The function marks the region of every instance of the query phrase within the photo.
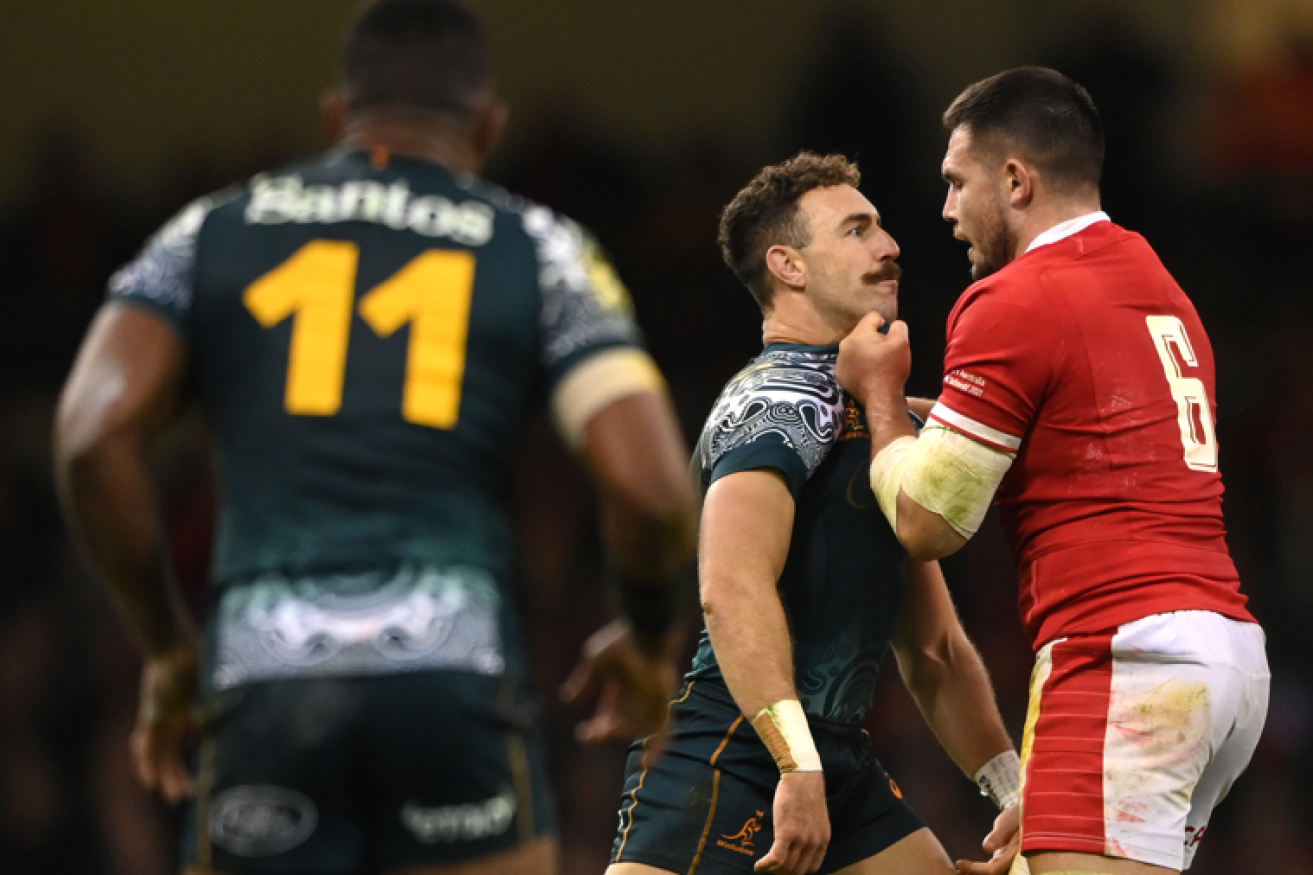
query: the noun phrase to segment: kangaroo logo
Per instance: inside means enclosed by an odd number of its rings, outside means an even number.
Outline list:
[[[732,835],[723,835],[717,841],[717,846],[747,855],[754,855],[752,848],[752,840],[762,829],[760,818],[764,816],[764,811],[757,811],[754,817],[749,818],[738,832]]]

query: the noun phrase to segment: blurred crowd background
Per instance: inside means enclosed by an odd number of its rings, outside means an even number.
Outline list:
[[[940,112],[963,85],[1009,66],[1033,62],[1057,67],[1089,88],[1108,126],[1104,205],[1117,223],[1145,233],[1200,309],[1218,357],[1219,427],[1230,543],[1268,642],[1274,677],[1267,731],[1249,771],[1217,813],[1192,872],[1313,874],[1313,589],[1313,221],[1313,4],[1306,0],[1156,0],[1152,3],[1025,0],[672,0],[658,5],[582,0],[474,0],[490,26],[513,123],[489,177],[588,224],[616,259],[655,355],[667,373],[691,441],[721,384],[760,347],[760,315],[720,262],[714,239],[719,210],[760,165],[806,149],[844,152],[862,165],[864,186],[903,249],[902,315],[911,325],[915,361],[911,392],[937,395],[945,316],[969,278],[965,251],[942,221]],[[49,432],[56,394],[111,272],[186,200],[325,145],[316,126],[316,96],[332,80],[336,40],[355,0],[87,3],[83,0],[13,0],[0,30],[0,76],[6,84],[0,123],[0,872],[159,875],[175,870],[177,814],[133,786],[125,752],[136,701],[137,654],[77,557],[58,518],[50,475]],[[571,736],[584,712],[555,698],[585,635],[609,617],[587,484],[544,422],[525,435],[525,471],[516,500],[523,554],[523,600],[543,702],[569,873],[601,873],[615,827],[623,749],[583,750]],[[955,857],[975,854],[993,814],[941,752],[898,682],[890,660],[869,727],[885,765]],[[1031,657],[1019,628],[1011,558],[993,525],[945,567],[958,605],[993,674],[1004,714],[1019,736]],[[212,511],[203,422],[193,421],[169,437],[158,458],[179,578],[198,603],[205,584]]]

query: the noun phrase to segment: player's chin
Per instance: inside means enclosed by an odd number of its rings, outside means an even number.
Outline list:
[[[866,283],[866,288],[868,293],[867,300],[869,309],[883,313],[889,307],[896,309],[899,294],[900,282],[897,278]]]
[[[970,273],[973,281],[979,281],[991,275],[999,269],[989,261],[978,254],[973,247],[968,254],[970,265]]]

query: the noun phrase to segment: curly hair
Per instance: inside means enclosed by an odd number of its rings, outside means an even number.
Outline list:
[[[734,198],[721,214],[718,237],[723,259],[735,275],[747,288],[764,312],[770,308],[773,290],[765,259],[766,252],[775,244],[801,248],[810,243],[809,230],[799,216],[798,202],[810,190],[845,185],[857,187],[860,182],[860,173],[856,165],[843,156],[835,154],[823,156],[803,151],[789,160],[765,167]]]

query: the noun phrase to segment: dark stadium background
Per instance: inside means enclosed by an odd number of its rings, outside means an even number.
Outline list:
[[[1145,233],[1194,299],[1211,333],[1219,364],[1220,435],[1230,541],[1256,612],[1267,628],[1275,678],[1268,727],[1251,769],[1218,812],[1194,872],[1283,875],[1313,871],[1313,555],[1313,113],[1313,5],[1306,0],[1156,0],[1152,3],[1030,0],[702,0],[632,3],[609,0],[476,0],[490,24],[513,123],[489,176],[591,225],[615,257],[692,436],[720,385],[758,347],[758,314],[720,262],[713,241],[718,210],[758,166],[805,148],[843,151],[861,162],[870,194],[904,251],[903,314],[913,327],[914,392],[935,395],[946,313],[967,280],[966,254],[941,221],[939,112],[963,85],[1010,65],[1050,63],[1085,83],[1109,126],[1105,205],[1117,222]],[[153,875],[173,871],[175,814],[136,790],[127,771],[126,736],[134,713],[137,660],[127,638],[69,547],[52,495],[48,438],[55,395],[108,276],[159,223],[188,199],[323,144],[315,116],[319,90],[331,80],[337,36],[355,0],[91,3],[84,0],[13,0],[0,26],[0,570],[0,872]],[[586,484],[542,423],[528,434],[518,507],[534,668],[547,691],[562,681],[585,634],[608,617]],[[973,854],[992,814],[942,754],[896,681],[891,661],[870,728],[884,762],[954,856]],[[1019,732],[1031,660],[1016,618],[1011,560],[993,527],[946,567],[959,606],[993,673],[1008,724]],[[583,751],[570,736],[582,711],[544,699],[569,873],[601,873],[614,826],[623,750]],[[159,456],[179,574],[194,597],[202,589],[212,511],[197,422],[173,434]]]

